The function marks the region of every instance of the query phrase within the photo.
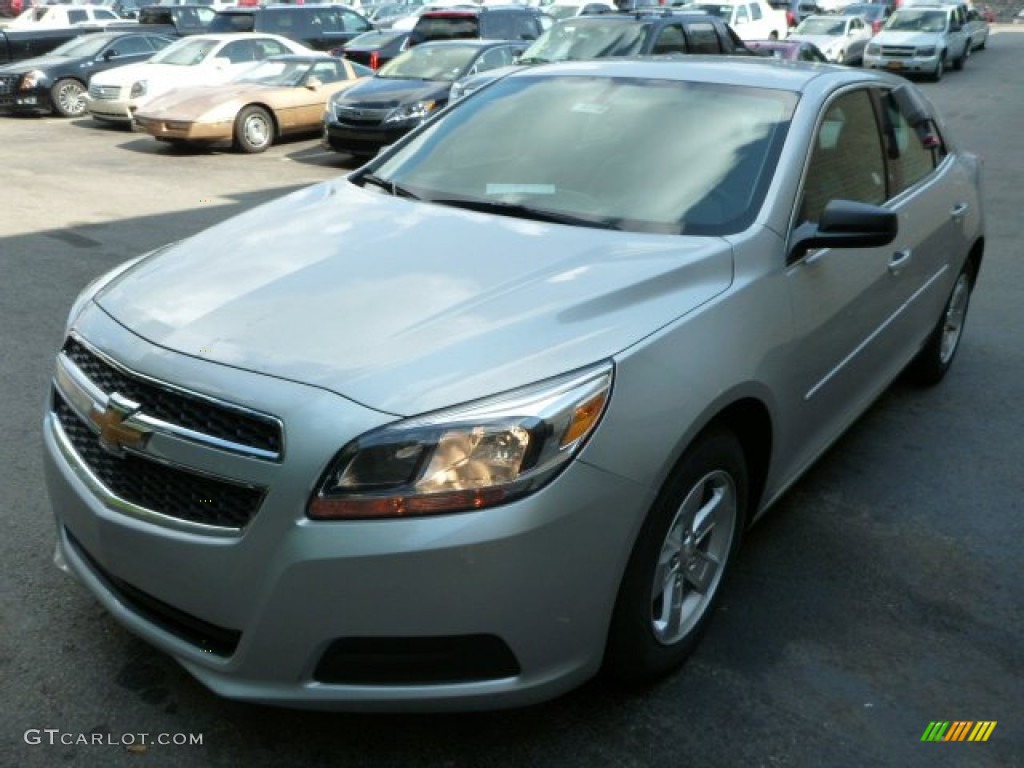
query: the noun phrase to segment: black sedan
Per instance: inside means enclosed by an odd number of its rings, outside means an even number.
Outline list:
[[[392,143],[446,105],[448,101],[452,84],[457,79],[490,69],[510,65],[527,43],[472,40],[456,40],[422,44],[404,52],[380,69],[374,77],[356,85],[333,98],[328,105],[324,118],[324,140],[331,149],[357,156],[373,156],[381,147]]]
[[[174,40],[168,37],[136,31],[126,32],[93,33],[74,38],[46,55],[0,66],[0,109],[31,113],[51,113],[65,117],[75,117],[83,114],[85,110],[84,96],[91,75],[122,65],[145,61]]]

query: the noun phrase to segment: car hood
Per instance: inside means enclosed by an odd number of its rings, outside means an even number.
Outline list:
[[[216,76],[226,77],[234,73],[227,73],[209,66],[187,66],[146,62],[125,65],[94,75],[90,80],[90,84],[125,86],[143,79],[151,83],[173,83],[177,85],[189,84],[208,79],[213,80]]]
[[[143,117],[157,114],[172,115],[181,119],[195,119],[236,99],[249,98],[270,98],[273,93],[283,88],[256,83],[228,83],[220,85],[202,85],[175,89],[150,101],[143,107],[139,109],[138,114]]]
[[[36,69],[45,70],[55,67],[72,64],[77,60],[63,56],[58,56],[48,55],[34,58],[21,60],[0,66],[0,74],[23,74]]]
[[[901,46],[933,46],[942,35],[939,33],[916,31],[883,31],[871,39],[872,44],[882,45]]]
[[[430,81],[373,77],[354,85],[337,98],[335,103],[347,105],[382,108],[395,107],[417,101],[447,99],[453,83],[446,81]]]
[[[410,201],[339,179],[298,192],[232,219],[146,259],[110,283],[93,298],[115,320],[156,345],[231,366],[322,387],[381,411],[401,415],[422,413],[528,384],[609,358],[726,289],[733,276],[731,247],[724,239],[639,234],[551,224]]]

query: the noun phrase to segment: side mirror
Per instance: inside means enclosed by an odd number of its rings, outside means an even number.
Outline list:
[[[213,67],[217,69],[225,69],[231,65],[230,59],[223,57],[217,57],[213,59]]]
[[[878,206],[847,200],[833,200],[827,204],[819,222],[804,222],[793,231],[788,262],[793,263],[809,250],[820,248],[864,248],[884,246],[892,242],[898,233],[898,218],[896,213]]]
[[[118,57],[119,55],[117,51],[113,49],[109,49],[103,53],[101,57],[103,61],[110,61],[110,60]]]
[[[322,85],[322,82],[318,78],[314,77],[310,77],[306,82],[305,86],[308,90],[315,91],[319,89]]]

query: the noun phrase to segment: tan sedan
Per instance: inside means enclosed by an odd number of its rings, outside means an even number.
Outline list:
[[[315,131],[319,129],[325,104],[332,95],[352,85],[367,73],[360,66],[344,60],[322,55],[286,55],[271,58],[254,66],[223,85],[190,87],[175,90],[153,100],[138,111],[135,117],[138,128],[160,140],[175,143],[232,141],[237,148],[250,154],[265,151],[280,135]]]

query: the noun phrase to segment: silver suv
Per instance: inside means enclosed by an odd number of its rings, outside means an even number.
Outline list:
[[[972,51],[963,25],[966,20],[962,5],[915,5],[898,9],[890,18],[880,33],[874,37],[866,48],[863,65],[868,68],[885,69],[903,74],[926,74],[936,81],[941,79],[949,62],[957,70],[961,69]]]

